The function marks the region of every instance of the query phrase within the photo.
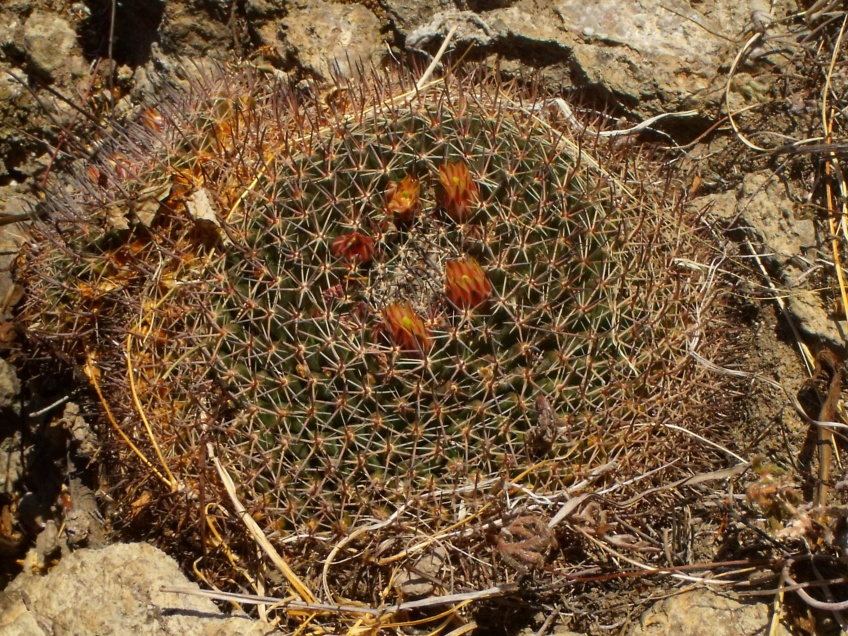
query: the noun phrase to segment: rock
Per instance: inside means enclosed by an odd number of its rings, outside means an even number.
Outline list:
[[[0,593],[0,632],[6,636],[46,636],[33,614],[29,612],[20,593]]]
[[[20,411],[20,396],[21,386],[14,367],[4,360],[0,358],[0,417],[8,417],[9,413],[17,415]]]
[[[16,12],[4,9],[0,9],[0,24],[4,25],[0,29],[0,51],[8,50],[14,47],[15,43],[15,35],[21,27],[22,23],[20,17]]]
[[[730,597],[707,590],[697,590],[671,597],[659,602],[642,614],[638,623],[627,632],[628,636],[753,636],[767,633],[770,620],[769,604],[763,603],[743,604]],[[790,632],[780,623],[775,633],[778,636],[789,636]]]
[[[263,40],[274,46],[281,47],[289,55],[293,56],[304,70],[319,78],[330,79],[336,67],[343,76],[352,76],[360,64],[367,70],[370,66],[378,64],[383,52],[380,20],[371,11],[360,5],[343,5],[322,0],[309,0],[295,5],[281,22],[284,42],[280,42],[276,26],[271,23],[263,31]]]
[[[22,483],[23,471],[23,464],[21,434],[21,430],[12,430],[0,434],[0,495],[10,495],[16,492]],[[4,422],[0,427],[0,431],[7,428]]]
[[[759,237],[760,243],[758,247],[764,262],[769,265],[775,273],[774,284],[787,290],[784,295],[791,316],[801,330],[816,339],[825,341],[836,347],[844,346],[843,334],[848,328],[848,323],[838,323],[828,315],[828,311],[823,305],[819,291],[810,283],[803,257],[818,246],[815,225],[811,219],[805,218],[799,204],[792,200],[787,194],[784,184],[768,172],[747,174],[737,193],[736,213],[739,217],[739,224],[750,228]]]
[[[20,69],[0,62],[0,178],[7,178],[10,174],[18,172],[18,167],[32,157],[35,149],[41,145],[32,138],[39,136],[38,118],[35,114],[37,107],[31,93],[27,90],[28,80],[25,73]]]
[[[21,222],[7,224],[0,226],[0,321],[5,321],[11,317],[11,311],[19,298],[20,290],[15,286],[12,275],[12,266],[20,247],[26,239],[26,233],[24,219],[34,210],[35,198],[30,194],[18,193],[13,186],[0,187],[0,217],[7,218],[11,217],[20,218]],[[7,334],[0,322],[0,349],[7,345]]]
[[[382,5],[386,10],[395,28],[406,38],[412,30],[429,22],[437,12],[447,12],[455,9],[455,3],[451,0],[382,0]]]
[[[45,577],[26,573],[19,575],[0,597],[0,633],[39,636],[54,634],[162,636],[228,636],[265,635],[279,633],[268,625],[242,617],[225,616],[209,599],[160,591],[163,586],[197,589],[197,585],[189,582],[172,559],[148,544],[116,544],[100,550],[82,550],[66,556]]]
[[[76,33],[68,22],[58,14],[35,9],[30,15],[23,27],[24,51],[32,71],[53,82],[61,75],[71,72],[78,72],[80,68],[76,58],[80,56],[76,46],[77,39]]]
[[[413,571],[401,570],[394,581],[395,590],[404,598],[409,599],[418,598],[430,595],[434,592],[434,581],[443,581],[446,577],[446,570],[449,566],[447,553],[442,546],[438,546],[417,560]]]
[[[173,1],[164,2],[164,10],[156,37],[164,53],[177,56],[206,56],[221,60],[226,58],[228,52],[236,42],[236,34],[234,28],[233,3],[227,1],[185,0]],[[139,3],[142,5],[159,3]],[[148,52],[153,47],[147,45]]]
[[[803,218],[797,203],[787,196],[785,187],[773,174],[760,172],[746,175],[737,195],[737,214],[757,233],[768,248],[768,260],[779,267],[783,267],[789,260],[802,255],[817,245],[815,227],[812,220]]]
[[[750,27],[753,10],[767,11],[771,8],[767,0],[752,0],[742,3],[735,0],[724,0],[696,5],[698,10],[681,0],[600,0],[588,3],[583,0],[563,0],[541,3],[534,0],[470,3],[478,29],[468,29],[471,11],[458,11],[446,0],[415,2],[408,0],[385,0],[384,4],[395,28],[413,48],[430,40],[443,38],[453,24],[461,25],[455,37],[457,42],[471,42],[503,52],[507,57],[526,56],[529,64],[548,67],[543,76],[569,82],[571,78],[613,97],[622,105],[642,118],[664,112],[693,109],[704,111],[717,109],[721,101],[725,67],[737,49],[738,34]],[[786,0],[779,0],[772,11],[783,16],[794,10]]]

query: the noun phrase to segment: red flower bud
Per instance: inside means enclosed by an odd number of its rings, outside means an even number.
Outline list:
[[[462,162],[444,164],[439,167],[439,178],[443,189],[442,204],[449,216],[458,223],[466,222],[473,214],[478,200],[479,191],[470,174],[467,165]]]
[[[445,282],[447,298],[456,306],[461,309],[474,308],[486,301],[492,295],[492,288],[483,269],[474,258],[469,257],[462,260],[449,261],[446,263]]]
[[[424,353],[428,351],[432,345],[432,339],[422,319],[415,312],[408,302],[389,304],[382,312],[383,319],[390,332],[393,342],[403,350],[408,351]]]
[[[373,240],[368,236],[359,232],[354,232],[341,235],[335,238],[331,246],[331,251],[334,256],[349,263],[367,264],[372,260],[375,249]]]

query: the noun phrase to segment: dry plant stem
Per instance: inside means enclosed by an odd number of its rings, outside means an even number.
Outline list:
[[[803,341],[785,303],[780,295],[779,291],[773,282],[759,255],[754,248],[749,239],[746,238],[745,243],[756,262],[767,283],[769,288],[774,294],[773,298],[778,305],[785,319],[789,325],[806,366],[809,375],[812,375],[815,365],[814,357],[807,346]]]
[[[325,559],[322,568],[322,581],[326,598],[329,600],[333,600],[333,595],[330,589],[329,578],[329,571],[336,556],[342,549],[346,545],[361,535],[381,529],[393,523],[403,511],[403,506],[394,512],[390,517],[381,522],[361,527],[351,533],[341,541],[336,544]]]
[[[754,33],[746,42],[736,56],[732,64],[728,74],[728,79],[725,88],[725,104],[728,119],[736,135],[745,145],[754,150],[760,152],[768,152],[768,149],[758,146],[746,138],[739,129],[733,117],[730,106],[730,91],[734,74],[738,65],[748,50],[754,46],[762,37],[762,33]]]
[[[132,441],[121,428],[114,417],[102,392],[97,377],[99,372],[90,355],[87,358],[85,371],[97,394],[108,420],[122,439],[139,459],[165,484],[170,488],[171,483],[150,461]]]
[[[834,10],[842,0],[817,0],[810,8],[803,12],[799,13],[799,15],[804,15],[805,19],[810,23],[818,14],[822,14]]]
[[[310,603],[318,601],[316,597],[291,569],[285,560],[267,539],[262,531],[238,499],[233,481],[221,464],[216,455],[212,445],[208,443],[207,448],[208,456],[213,462],[218,473],[225,487],[238,516],[245,524],[253,538],[289,582],[300,597]]]
[[[442,44],[428,67],[416,83],[416,89],[421,90],[426,84],[439,64],[456,32],[458,28],[458,25],[453,25],[447,34]]]
[[[673,578],[689,582],[714,584],[719,585],[734,585],[735,581],[726,581],[715,578],[707,578],[684,575],[679,573],[676,569],[672,569],[648,565],[626,556],[611,547],[608,543],[601,541],[587,532],[581,526],[568,526],[573,530],[580,533],[586,538],[604,551],[650,574],[667,574]]]
[[[310,603],[299,601],[283,601],[274,597],[210,591],[204,590],[163,586],[160,591],[164,592],[197,596],[218,600],[248,604],[268,604],[280,609],[357,615],[384,616],[406,611],[463,603],[485,599],[500,598],[517,594],[521,590],[517,584],[510,583],[477,591],[436,596],[375,608],[359,605],[346,604]],[[459,608],[452,608],[451,613]],[[433,621],[429,618],[423,622]]]
[[[543,624],[536,633],[535,636],[544,636],[548,631],[552,625],[559,615],[559,610],[553,610],[547,617]]]
[[[820,410],[819,421],[832,421],[838,419],[838,403],[842,388],[842,369],[839,361],[833,353],[826,349],[818,355],[816,369],[811,380],[816,380],[824,371],[829,374],[828,388]],[[831,427],[819,425],[817,429],[817,436],[819,456],[818,481],[814,498],[814,507],[826,505],[833,451],[833,432]]]
[[[465,634],[471,633],[477,629],[478,625],[472,621],[445,634],[444,636],[461,636]]]
[[[168,483],[172,493],[179,491],[179,483],[170,470],[150,425],[137,394],[132,358],[132,334],[128,334],[126,342],[126,354],[127,372],[134,405],[138,414],[141,419],[161,465],[168,477]]]
[[[673,424],[664,423],[663,426],[670,429],[677,430],[691,436],[707,445],[717,449],[738,460],[747,466],[749,461],[737,454],[722,446],[684,428]]]
[[[820,601],[814,598],[804,589],[804,585],[796,582],[792,577],[789,572],[796,560],[790,558],[784,566],[781,577],[791,586],[793,591],[800,596],[805,603],[814,608],[826,611],[836,612],[848,610],[848,601],[836,602],[828,602]]]
[[[578,120],[574,115],[573,110],[563,98],[554,98],[541,103],[535,107],[538,109],[552,105],[557,106],[567,121],[581,133],[587,133],[593,136],[604,138],[610,138],[631,135],[644,130],[648,130],[654,123],[668,117],[679,117],[683,118],[695,116],[699,114],[697,110],[692,110],[669,113],[663,113],[652,117],[632,127],[625,129],[598,131],[592,128]]]
[[[837,239],[837,215],[833,204],[834,198],[832,190],[831,178],[834,166],[838,169],[839,163],[835,153],[831,152],[829,160],[825,165],[826,179],[826,194],[828,209],[828,216],[830,232],[833,237],[832,246],[834,257],[834,264],[841,293],[844,311],[848,312],[848,294],[841,265],[841,259],[839,253],[839,243]],[[848,14],[843,19],[826,76],[825,85],[822,96],[822,121],[827,145],[833,145],[832,133],[833,120],[827,104],[833,73],[835,67],[848,20]],[[845,231],[845,210],[846,202],[842,199],[842,212],[840,224]]]
[[[436,621],[443,620],[440,624],[427,633],[431,636],[436,636],[442,634],[442,632],[451,622],[455,622],[460,616],[460,611],[469,605],[471,601],[466,600],[437,614],[418,619],[404,620],[393,620],[394,616],[390,614],[380,618],[380,620],[370,624],[364,625],[372,632],[379,628],[386,630],[396,630],[400,628],[422,626]],[[472,621],[457,628],[460,633],[466,633],[469,627],[476,628],[476,624]],[[360,635],[364,630],[357,631],[352,627],[348,632],[348,636]]]
[[[830,589],[829,582],[824,579],[815,563],[815,559],[810,559],[810,565],[818,582],[822,587],[823,592],[826,597],[828,602],[835,603],[833,594]],[[834,610],[832,613],[839,625],[843,634],[848,632],[848,626],[842,611]]]

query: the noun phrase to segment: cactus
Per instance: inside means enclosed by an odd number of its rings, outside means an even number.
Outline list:
[[[101,142],[95,160],[53,191],[17,272],[28,293],[21,317],[29,333],[87,371],[112,419],[137,450],[116,435],[128,500],[144,488],[156,498],[181,489],[182,514],[194,517],[198,499],[229,505],[204,455],[209,442],[238,486],[239,497],[303,578],[316,582],[322,558],[355,530],[398,513],[377,532],[358,536],[332,566],[342,595],[374,602],[376,590],[354,580],[364,571],[385,585],[394,570],[414,564],[414,554],[380,562],[379,555],[400,554],[415,535],[432,536],[466,522],[467,532],[446,540],[458,580],[476,584],[515,576],[517,557],[485,534],[515,501],[554,502],[578,476],[605,462],[618,461],[620,480],[654,468],[691,442],[658,425],[684,416],[696,426],[713,415],[701,402],[700,372],[687,355],[687,343],[711,315],[698,270],[675,265],[706,253],[672,183],[646,186],[628,163],[640,155],[637,147],[580,149],[553,109],[535,106],[530,88],[500,82],[495,74],[473,67],[416,90],[409,75],[400,72],[363,86],[342,84],[318,99],[286,86],[268,86],[250,73],[223,73],[165,98]],[[522,537],[556,511],[550,507],[525,518]],[[533,553],[518,571],[556,558],[546,537],[544,555]],[[504,480],[519,479],[523,492],[504,488]],[[151,470],[171,488],[153,489]]]

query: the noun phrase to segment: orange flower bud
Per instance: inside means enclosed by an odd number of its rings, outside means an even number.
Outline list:
[[[410,223],[420,208],[420,184],[419,180],[407,174],[401,182],[390,182],[387,192],[388,199],[387,210],[396,220],[402,223]]]
[[[139,119],[142,125],[153,133],[160,133],[164,131],[165,125],[165,119],[160,112],[153,108],[149,107],[144,109],[139,115]]]
[[[85,169],[88,179],[93,185],[98,185],[102,187],[106,187],[106,180],[105,176],[101,172],[95,165],[87,165]]]
[[[375,249],[373,240],[368,236],[359,232],[354,232],[341,235],[335,238],[331,246],[331,251],[334,256],[349,263],[367,264],[372,260]]]
[[[486,301],[492,295],[492,288],[483,269],[474,258],[469,257],[463,260],[447,261],[446,266],[446,274],[445,278],[446,294],[449,300],[457,307],[461,309],[474,308]]]
[[[391,334],[393,342],[403,350],[423,353],[429,350],[432,345],[431,337],[423,321],[415,312],[408,302],[389,304],[382,312],[383,319]]]
[[[443,190],[442,204],[450,217],[458,223],[466,222],[474,213],[474,207],[478,202],[479,189],[473,180],[466,164],[462,162],[444,164],[439,167],[439,177]]]

